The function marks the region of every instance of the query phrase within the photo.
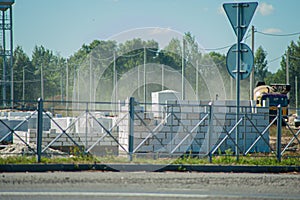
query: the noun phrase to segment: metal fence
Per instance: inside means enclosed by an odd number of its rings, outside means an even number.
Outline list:
[[[58,149],[67,154],[73,154],[75,148],[77,152],[84,154],[92,154],[96,156],[128,156],[129,160],[133,159],[134,155],[158,155],[166,157],[180,156],[186,154],[192,154],[197,156],[206,157],[211,161],[213,156],[223,154],[226,149],[231,149],[236,157],[248,155],[273,156],[279,161],[285,156],[300,156],[299,148],[300,142],[298,137],[300,130],[285,122],[281,114],[281,109],[279,105],[277,114],[269,121],[268,108],[262,108],[265,112],[260,112],[257,107],[241,106],[240,115],[236,115],[236,107],[232,105],[220,105],[216,102],[183,102],[173,101],[162,104],[138,103],[133,97],[123,102],[87,102],[45,101],[41,99],[30,102],[32,107],[21,106],[18,111],[2,110],[0,121],[1,132],[0,137],[1,148],[3,149],[13,143],[19,143],[26,146],[31,154],[36,155],[37,161],[41,162],[41,157],[55,152],[48,149]],[[0,155],[10,153],[1,151]]]

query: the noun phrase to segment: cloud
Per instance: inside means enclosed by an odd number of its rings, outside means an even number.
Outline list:
[[[264,2],[262,3],[260,3],[258,7],[258,12],[262,15],[264,16],[272,14],[274,10],[274,7],[270,4],[268,4]]]
[[[272,34],[278,33],[281,33],[282,31],[282,30],[275,28],[269,28],[262,31],[265,33]]]

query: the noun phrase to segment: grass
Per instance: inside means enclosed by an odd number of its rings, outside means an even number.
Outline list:
[[[300,166],[300,158],[296,157],[282,158],[282,162],[278,162],[275,157],[257,156],[250,155],[244,156],[240,156],[237,162],[235,155],[224,154],[226,155],[217,155],[212,158],[212,163],[209,163],[208,158],[201,158],[195,157],[191,155],[186,155],[179,158],[161,158],[157,159],[143,158],[133,158],[133,161],[130,162],[128,158],[126,157],[109,156],[103,157],[96,157],[88,155],[82,156],[76,156],[64,158],[61,157],[57,158],[48,158],[42,157],[41,163],[48,164],[97,164],[118,163],[123,164],[127,163],[142,164],[165,164],[200,165],[208,165],[212,164],[223,165],[237,165],[276,166]],[[36,164],[36,156],[11,156],[13,157],[0,158],[0,164]]]
[[[224,154],[218,150],[218,153],[212,157],[212,163],[209,162],[207,157],[200,158],[197,156],[191,154],[186,154],[179,157],[173,158],[162,158],[161,156],[157,155],[146,156],[136,155],[133,156],[133,160],[130,162],[127,156],[116,156],[111,153],[107,152],[107,156],[99,157],[84,154],[78,147],[70,148],[70,153],[74,156],[64,157],[56,157],[50,158],[42,156],[41,163],[48,164],[101,164],[116,163],[120,164],[124,163],[145,164],[163,164],[167,165],[169,164],[192,165],[208,165],[212,164],[223,165],[244,165],[267,166],[300,166],[300,156],[299,151],[295,152],[286,152],[282,158],[281,162],[278,162],[274,154],[255,153],[244,156],[240,156],[238,161],[237,161],[233,151],[231,149],[227,149]],[[35,156],[22,155],[24,156],[18,155],[20,156],[11,156],[3,158],[0,157],[0,164],[37,164]],[[270,135],[276,135],[276,126],[272,126],[270,129]],[[287,129],[283,129],[283,135],[286,136],[291,135]]]

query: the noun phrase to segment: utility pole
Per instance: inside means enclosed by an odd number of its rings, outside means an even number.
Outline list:
[[[253,96],[254,82],[254,78],[255,66],[253,66],[250,76],[250,89],[249,94],[250,92],[250,100],[253,100]],[[252,37],[252,52],[254,52],[254,34],[255,30],[253,25],[251,31],[252,35],[251,33]]]
[[[117,86],[116,88],[117,84],[117,79],[116,64],[116,55],[114,51],[113,56],[113,82],[114,98],[114,113],[116,113],[117,109]]]
[[[68,67],[68,59],[66,62],[66,103],[67,117],[68,115],[68,102],[69,98],[68,93],[69,83],[69,79],[68,70],[69,72]]]
[[[198,90],[199,90],[198,86],[199,88],[199,67],[198,58],[196,61],[196,100],[199,100],[199,95],[198,97],[199,93]]]
[[[296,103],[295,101],[296,110],[297,118],[298,116],[298,83],[297,76],[295,76],[295,99]]]
[[[80,74],[80,70],[79,72],[80,68],[78,66],[77,71],[77,101],[79,102],[80,100],[80,88],[79,83],[80,85],[79,81],[81,80],[79,78]],[[78,109],[79,107],[79,103],[78,104]]]
[[[183,40],[182,43],[183,41],[182,50],[182,86],[181,90],[182,94],[182,100],[185,100],[185,79],[184,81],[185,73],[185,40],[183,36]]]
[[[63,100],[63,76],[62,67],[61,70],[61,103]]]
[[[146,47],[144,47],[144,66],[143,64],[144,70],[144,102],[145,104],[146,102]],[[145,105],[144,111],[145,110],[146,112],[146,103]]]
[[[89,87],[90,90],[90,95],[89,96],[90,100],[89,98],[91,104],[92,100],[92,53],[90,53],[90,63],[89,67],[90,77],[90,83],[89,81],[90,89]]]
[[[161,64],[162,74],[162,86],[161,90],[164,90],[164,66],[165,65]]]
[[[140,97],[140,92],[141,94],[140,89],[141,91],[140,84],[140,68],[138,65],[137,70],[137,81],[138,95],[139,99]]]
[[[41,64],[41,96],[44,101],[44,87],[43,74],[43,64]]]
[[[289,85],[289,54],[287,49],[286,54],[286,85]],[[290,97],[289,92],[287,95],[288,95],[288,100]]]
[[[289,84],[289,55],[287,50],[286,55],[286,84]]]
[[[24,66],[23,69],[23,77],[22,92],[22,96],[23,104],[25,104],[25,67],[27,66]]]

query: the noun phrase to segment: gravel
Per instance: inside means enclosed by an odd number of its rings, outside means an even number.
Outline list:
[[[36,144],[32,144],[32,143],[29,144],[30,148],[26,145],[22,143],[23,144],[12,144],[8,145],[2,149],[0,151],[0,156],[1,158],[5,158],[10,156],[23,155],[34,155],[37,149]],[[46,149],[43,155],[48,157],[67,156],[67,154],[58,150],[54,150],[54,149],[49,148],[47,149]]]

